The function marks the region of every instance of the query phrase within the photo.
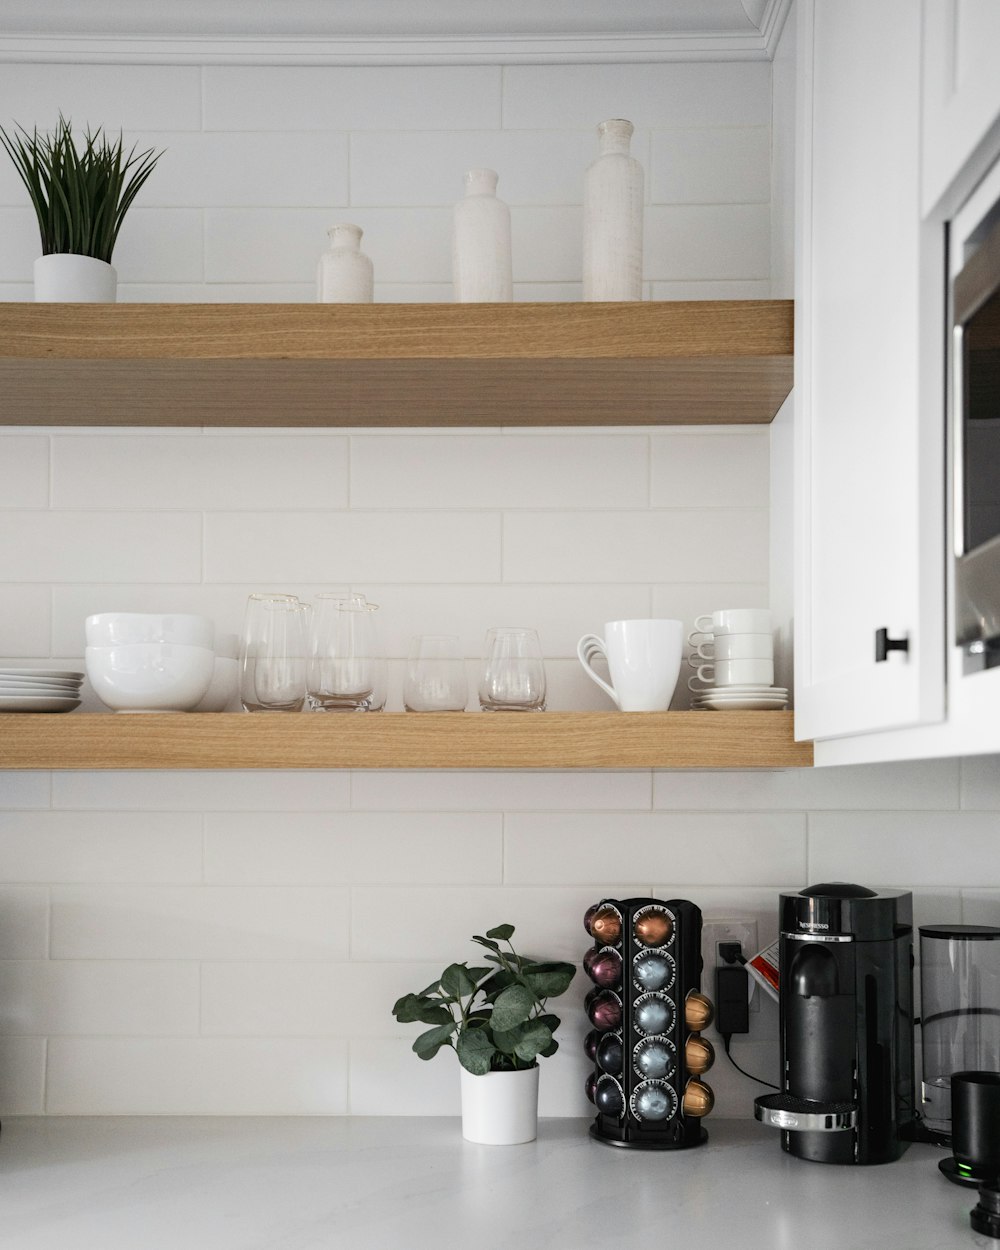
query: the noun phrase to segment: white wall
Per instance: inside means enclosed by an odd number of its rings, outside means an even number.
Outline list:
[[[603,893],[692,897],[709,915],[752,914],[763,941],[774,935],[777,891],[829,876],[916,888],[921,920],[998,920],[1000,862],[994,850],[1000,787],[990,759],[807,773],[5,773],[0,782],[0,1113],[455,1113],[458,1081],[450,1055],[422,1065],[388,1012],[395,997],[467,954],[470,933],[509,920],[531,950],[580,961],[583,909]],[[265,585],[304,593],[351,581],[382,605],[383,632],[397,668],[410,634],[448,628],[460,634],[473,672],[486,626],[517,622],[540,628],[556,707],[607,707],[572,658],[577,636],[618,615],[694,615],[710,607],[766,605],[769,561],[767,429],[419,433],[15,430],[0,436],[0,656],[22,663],[46,657],[80,661],[83,617],[95,609],[198,608],[235,631],[247,591]],[[603,117],[630,116],[647,176],[647,294],[653,298],[766,297],[771,283],[770,66],[694,64],[380,69],[5,66],[0,79],[0,122],[51,123],[60,108],[77,122],[104,123],[168,151],[127,222],[118,254],[123,300],[309,300],[326,224],[347,218],[363,225],[381,300],[449,299],[449,213],[467,166],[495,165],[514,218],[516,298],[578,299],[581,179]],[[0,298],[29,299],[35,228],[12,170],[0,164]],[[565,1003],[564,1050],[544,1067],[543,1112],[583,1115],[582,979]],[[766,1007],[736,1051],[749,1068],[774,1077],[775,1014]],[[719,1062],[710,1075],[723,1114],[747,1114],[755,1087]]]

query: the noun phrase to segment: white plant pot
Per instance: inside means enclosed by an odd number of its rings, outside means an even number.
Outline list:
[[[504,1072],[491,1072],[479,1077],[461,1067],[462,1133],[465,1140],[488,1145],[510,1145],[534,1141],[537,1135],[538,1065],[528,1069]]]
[[[37,258],[34,263],[34,293],[36,302],[76,302],[115,303],[117,294],[117,271],[108,263],[91,257],[67,253],[53,253]]]

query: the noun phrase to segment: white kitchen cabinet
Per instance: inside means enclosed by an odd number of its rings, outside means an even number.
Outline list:
[[[799,4],[796,291],[796,737],[822,740],[941,720],[944,714],[943,372],[943,230],[921,223],[920,201],[921,12],[911,0],[804,0]],[[909,647],[876,662],[876,631],[882,628]]]
[[[1000,4],[995,0],[923,0],[923,146],[922,201],[925,214],[933,213],[944,204],[956,208],[970,193],[978,177],[1000,149],[1000,75],[997,62],[1000,55]]]

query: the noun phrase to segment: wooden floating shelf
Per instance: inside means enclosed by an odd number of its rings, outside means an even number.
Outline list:
[[[539,714],[498,713],[273,714],[0,714],[0,768],[15,769],[641,769],[659,768],[724,769],[809,767],[813,761],[812,744],[794,742],[792,712],[696,712],[638,714],[550,712]]]
[[[0,303],[0,425],[313,427],[520,426],[763,423],[771,421],[792,386],[793,313],[791,300],[606,303],[295,305],[126,304],[92,305]]]

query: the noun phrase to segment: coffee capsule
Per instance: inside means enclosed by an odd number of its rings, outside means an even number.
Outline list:
[[[590,925],[590,931],[593,937],[601,944],[614,945],[620,940],[622,931],[622,919],[616,908],[606,904],[600,906],[591,918]]]
[[[714,1048],[710,1042],[696,1034],[692,1034],[687,1040],[685,1047],[685,1066],[690,1073],[697,1075],[704,1073],[713,1065],[715,1056]]]
[[[621,1074],[623,1066],[623,1045],[620,1035],[612,1033],[604,1036],[598,1046],[596,1061],[602,1072],[617,1076]]]
[[[585,1090],[586,1096],[591,1103],[595,1103],[595,1097],[597,1078],[596,1074],[592,1072],[588,1074],[585,1083]]]
[[[634,1047],[632,1058],[633,1066],[637,1074],[643,1078],[664,1079],[672,1076],[675,1066],[675,1049],[669,1039],[660,1037],[645,1037]]]
[[[663,994],[644,994],[637,999],[633,1007],[633,1018],[637,1029],[644,1034],[658,1034],[666,1032],[672,1026],[675,1014],[672,1003]]]
[[[693,1032],[701,1032],[710,1025],[714,1017],[714,1009],[710,999],[699,991],[691,991],[686,997],[684,1005],[684,1018],[686,1027]]]
[[[632,974],[635,985],[644,991],[657,991],[669,989],[673,983],[676,973],[674,961],[670,955],[665,952],[646,950],[637,954],[632,965]]]
[[[659,946],[665,943],[670,939],[673,929],[673,921],[669,914],[663,909],[650,907],[640,912],[634,922],[634,933],[637,940],[642,944],[649,947]]]
[[[685,1115],[699,1118],[708,1115],[714,1107],[714,1094],[709,1084],[693,1078],[687,1082],[684,1090],[682,1106]]]
[[[621,1087],[613,1077],[605,1075],[599,1078],[596,1086],[594,1101],[599,1111],[604,1114],[616,1116],[620,1116],[624,1110],[624,1099]]]
[[[591,960],[586,970],[591,979],[599,986],[606,988],[615,988],[621,984],[622,959],[620,955],[615,949],[603,948]]]
[[[654,1122],[660,1122],[671,1118],[675,1115],[677,1107],[677,1098],[673,1089],[663,1081],[650,1080],[641,1082],[633,1091],[630,1101],[631,1110],[637,1119]]]
[[[594,1028],[601,1032],[609,1032],[619,1028],[622,1021],[622,1004],[617,995],[608,990],[602,990],[597,992],[587,1005],[587,1011]]]

